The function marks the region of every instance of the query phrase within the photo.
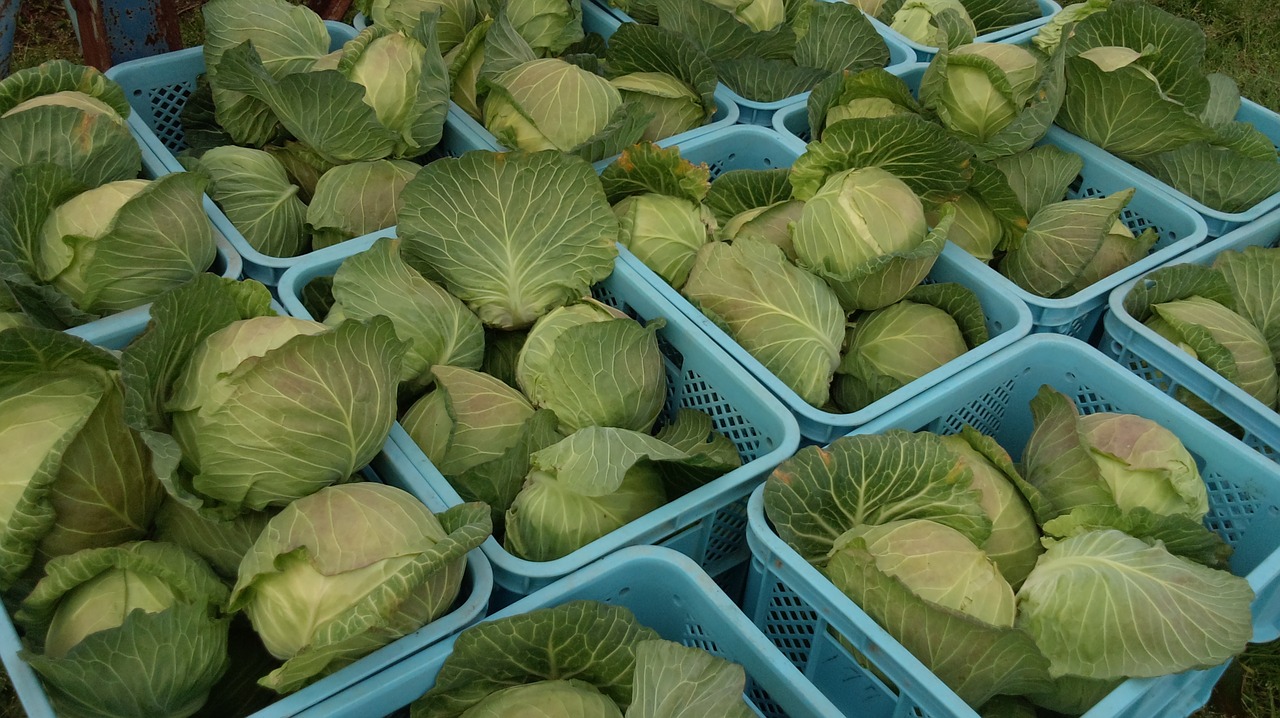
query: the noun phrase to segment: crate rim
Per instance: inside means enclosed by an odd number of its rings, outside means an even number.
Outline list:
[[[749,462],[560,558],[541,562],[518,558],[507,552],[491,535],[481,547],[499,576],[503,574],[529,582],[540,583],[562,577],[592,562],[615,554],[619,546],[633,545],[646,535],[659,530],[664,536],[684,529],[706,516],[705,505],[726,491],[743,489],[794,453],[801,441],[801,431],[793,413],[746,369],[728,355],[718,365],[740,389],[750,393],[783,428],[772,449]],[[311,317],[299,299],[301,290],[310,279],[325,271],[319,268],[366,250],[379,239],[396,236],[396,228],[392,227],[312,253],[307,259],[286,271],[278,286],[281,302],[292,316]],[[425,473],[428,469],[440,478],[439,487],[431,490],[449,505],[461,503],[461,499],[425,455],[419,461],[409,448],[420,452],[397,421],[391,433],[394,450],[387,449],[389,455],[411,463],[425,484],[432,485]],[[620,272],[636,285],[650,291],[650,297],[664,307],[665,318],[682,326],[696,340],[706,338],[696,325],[690,323],[678,307],[673,306],[620,259],[615,261],[614,273]],[[702,346],[714,353],[724,354],[723,348],[708,339]]]
[[[803,599],[839,633],[866,633],[892,659],[912,672],[912,680],[920,680],[922,693],[910,693],[910,699],[934,718],[974,718],[978,715],[894,637],[802,557],[775,532],[763,511],[764,484],[754,490],[748,502],[748,539],[754,563],[770,559],[769,571],[776,575],[789,574],[808,591]],[[1088,344],[1074,338],[1055,334],[1037,334],[1023,339],[995,355],[985,367],[968,367],[957,379],[965,379],[1031,351],[1069,352],[1089,357],[1115,380],[1194,423],[1219,443],[1230,446],[1230,436],[1110,360]],[[942,395],[952,393],[944,387],[934,387],[867,425],[845,436],[880,433],[893,427],[904,416],[929,412],[930,405]],[[1098,708],[1122,707],[1145,695],[1148,686],[1176,680],[1187,672],[1145,679],[1128,679],[1082,717],[1089,718],[1103,714]],[[1244,577],[1255,594],[1254,609],[1263,590],[1280,582],[1280,544]],[[1237,442],[1229,451],[1261,474],[1271,475],[1280,485],[1280,468]],[[1259,625],[1256,613],[1251,617],[1254,633],[1251,642],[1264,642],[1276,639],[1277,627]]]

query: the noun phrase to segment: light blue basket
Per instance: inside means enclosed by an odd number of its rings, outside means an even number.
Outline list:
[[[1164,182],[1134,167],[1113,154],[1082,138],[1077,138],[1090,154],[1107,158],[1130,167],[1144,178],[1150,185],[1167,193],[1199,214],[1206,223],[1209,238],[1216,238],[1259,218],[1280,206],[1280,192],[1272,195],[1245,211],[1236,213],[1228,213],[1210,208]],[[1242,97],[1241,106],[1235,117],[1235,121],[1250,123],[1280,149],[1280,114]],[[1009,40],[1013,44],[1028,43],[1037,31],[1031,30]]]
[[[424,627],[369,654],[336,672],[253,713],[246,718],[284,718],[294,715],[391,665],[399,662],[457,633],[481,619],[487,613],[493,586],[493,574],[489,563],[480,550],[468,552],[466,570],[458,596],[449,612]],[[0,607],[0,659],[29,718],[56,718],[52,705],[36,673],[17,655],[22,647],[9,613]],[[412,493],[434,513],[440,513],[449,508],[439,497],[425,488],[415,470],[389,439],[383,450],[361,473],[365,479],[388,484]],[[131,327],[118,327],[101,344],[107,348],[118,349],[129,343],[146,326],[144,321]],[[280,309],[273,301],[273,308]]]
[[[1100,152],[1087,142],[1055,126],[1038,145],[1052,145],[1080,156],[1084,161],[1083,170],[1067,192],[1070,199],[1102,196],[1130,187],[1138,190],[1119,218],[1136,234],[1149,227],[1156,229],[1160,236],[1150,253],[1141,260],[1068,297],[1055,299],[1040,297],[1023,289],[981,261],[963,252],[962,261],[981,274],[1002,292],[1025,302],[1031,312],[1034,333],[1048,332],[1068,335],[1087,341],[1092,339],[1101,324],[1108,293],[1121,283],[1169,262],[1203,242],[1208,234],[1203,218],[1156,186],[1150,177],[1116,158]],[[807,106],[801,105],[779,112],[775,119],[775,129],[798,142],[809,141]],[[918,64],[890,70],[917,92],[927,64]]]
[[[681,145],[694,138],[731,127],[739,121],[739,108],[734,102],[732,92],[722,84],[718,84],[714,94],[716,111],[708,124],[659,140],[656,144],[663,147]],[[583,29],[589,33],[597,33],[607,40],[615,32],[621,23],[601,8],[585,0],[582,2],[583,12]],[[464,111],[457,107],[456,121],[460,129],[484,148],[499,151],[507,149],[492,133]],[[613,161],[613,157],[594,163],[598,172]]]
[[[1280,596],[1277,591],[1280,569],[1280,468],[1229,439],[1226,434],[1122,369],[1088,345],[1069,337],[1038,335],[1021,340],[989,360],[922,394],[854,433],[879,433],[895,428],[951,434],[968,424],[993,437],[1017,460],[1033,428],[1028,402],[1045,383],[1073,398],[1082,412],[1114,411],[1141,414],[1174,432],[1196,459],[1209,493],[1210,508],[1205,524],[1233,546],[1232,571],[1246,578],[1255,593],[1253,642],[1271,641],[1280,633]],[[899,643],[775,534],[763,513],[763,487],[751,495],[748,536],[753,555],[744,607],[758,627],[846,714],[866,717],[979,718],[977,714]],[[1141,718],[1186,716],[1204,703],[1226,665],[1211,669],[1125,682],[1087,713],[1084,718]],[[842,647],[831,631],[846,637],[898,690],[892,690]]]
[[[1206,400],[1243,429],[1243,443],[1276,462],[1280,462],[1280,415],[1152,331],[1125,310],[1124,299],[1146,277],[1139,277],[1113,290],[1110,296],[1110,310],[1104,319],[1104,332],[1100,347],[1121,365],[1167,394],[1174,397],[1180,389],[1185,389]],[[1227,234],[1179,258],[1179,263],[1210,265],[1220,253],[1226,250],[1240,251],[1249,246],[1276,247],[1280,238],[1280,210]]]
[[[684,556],[664,548],[632,547],[621,550],[609,560],[593,564],[534,593],[485,620],[501,619],[580,600],[600,601],[630,609],[639,621],[666,639],[701,649],[744,666],[748,684],[744,693],[757,714],[765,718],[837,718],[840,713],[760,633],[700,567]],[[298,718],[371,718],[388,715],[417,699],[434,684],[436,676],[453,649],[454,640],[440,644],[378,674],[299,715]]]
[[[197,78],[205,72],[203,50],[202,46],[119,64],[105,73],[122,86],[133,109],[129,121],[130,129],[149,152],[143,152],[144,166],[155,176],[183,170],[175,155],[188,147],[180,116],[189,97],[195,90]],[[307,254],[294,257],[273,257],[255,250],[212,200],[206,199],[206,208],[215,226],[230,242],[243,259],[245,276],[273,287],[284,271]],[[459,125],[458,116],[466,115],[451,102],[441,141],[433,152],[456,157],[467,151],[489,147]],[[336,50],[357,34],[351,26],[331,21],[326,23],[331,38],[330,51]]]
[[[982,305],[991,337],[987,342],[856,412],[843,414],[824,411],[808,404],[727,334],[625,248],[619,248],[622,261],[645,280],[777,396],[797,418],[802,435],[808,440],[825,443],[867,422],[922,391],[946,380],[960,370],[984,358],[1030,332],[1031,318],[1026,306],[997,287],[985,276],[981,263],[963,261],[971,258],[956,246],[947,245],[925,282],[957,282],[973,290]],[[803,150],[803,145],[794,140],[788,141],[769,129],[748,125],[739,125],[720,134],[699,138],[681,147],[681,153],[687,160],[708,165],[713,178],[727,170],[788,168]]]
[[[495,599],[501,603],[524,596],[627,545],[662,544],[691,556],[711,575],[718,575],[742,563],[748,554],[744,539],[746,497],[772,468],[797,450],[800,430],[785,408],[715,346],[621,260],[612,275],[594,288],[595,297],[643,321],[664,317],[667,325],[657,333],[665,357],[668,384],[667,413],[683,407],[701,410],[711,416],[718,431],[734,442],[743,458],[744,465],[560,559],[540,563],[516,558],[491,538],[481,547],[493,566],[496,584],[507,593]],[[394,230],[388,230],[317,252],[282,276],[279,288],[282,302],[293,316],[310,317],[299,298],[306,285],[315,278],[332,275],[344,259],[368,248],[381,236],[394,236]],[[463,501],[397,422],[391,433],[398,458],[404,457],[424,480],[419,481],[421,491],[438,494],[450,507]]]

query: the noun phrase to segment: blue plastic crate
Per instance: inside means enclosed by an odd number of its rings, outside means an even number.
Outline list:
[[[1182,388],[1208,401],[1243,429],[1243,442],[1273,461],[1280,462],[1280,415],[1149,329],[1126,311],[1124,305],[1125,298],[1145,277],[1139,277],[1115,289],[1110,296],[1110,310],[1105,318],[1101,348],[1124,367],[1172,397]],[[1249,246],[1276,247],[1280,241],[1280,212],[1273,213],[1231,232],[1181,257],[1178,263],[1209,265],[1225,250],[1241,251]]]
[[[252,714],[246,718],[284,718],[294,715],[385,668],[438,643],[480,620],[488,612],[493,586],[493,571],[480,549],[469,551],[463,582],[451,610],[431,623],[369,654],[336,672],[301,689]],[[56,718],[51,702],[34,670],[17,655],[22,646],[9,613],[0,606],[0,659],[29,718]],[[396,449],[389,439],[384,449],[361,473],[364,479],[388,484],[412,493],[434,513],[441,513],[449,508],[437,495],[424,488],[415,468]],[[121,349],[145,328],[146,318],[142,322],[114,327],[99,344],[110,349]],[[283,308],[274,302],[272,307],[279,311]]]
[[[133,111],[129,119],[130,130],[149,151],[143,153],[144,166],[156,176],[183,170],[175,155],[187,147],[180,116],[189,97],[195,89],[197,78],[205,72],[203,46],[178,51],[124,63],[109,69],[106,75],[123,86]],[[263,254],[252,247],[221,210],[211,201],[206,201],[206,207],[215,227],[221,231],[244,260],[244,275],[273,287],[283,272],[308,254],[291,257],[275,257]],[[459,116],[466,115],[451,102],[441,141],[434,150],[453,157],[474,149],[487,149],[488,145],[459,125]],[[330,50],[336,50],[357,34],[351,26],[331,21],[326,23],[331,39]]]
[[[1280,593],[1276,591],[1280,569],[1280,469],[1231,440],[1225,433],[1128,373],[1082,341],[1054,335],[1038,335],[1021,340],[985,362],[920,395],[854,433],[867,434],[896,429],[954,434],[967,424],[995,438],[1017,460],[1034,427],[1028,403],[1044,383],[1072,397],[1082,412],[1118,411],[1142,415],[1173,431],[1195,458],[1208,488],[1210,510],[1205,523],[1233,546],[1232,571],[1246,578],[1257,595],[1253,605],[1254,641],[1270,641],[1280,634]],[[899,643],[776,535],[764,515],[762,487],[753,494],[749,507],[748,540],[754,553],[744,606],[755,622],[803,672],[848,715],[976,718],[975,713]],[[1138,718],[1186,716],[1204,703],[1225,666],[1157,678],[1126,681],[1086,714],[1084,718]],[[898,690],[892,690],[842,647],[828,628],[847,638]]]
[[[1206,223],[1209,238],[1219,237],[1258,219],[1280,206],[1280,192],[1273,194],[1244,212],[1228,213],[1210,208],[1164,182],[1129,164],[1115,155],[1082,138],[1077,138],[1091,155],[1108,158],[1117,163],[1124,164],[1146,179],[1146,183],[1167,193],[1199,214]],[[1270,139],[1280,152],[1280,114],[1242,97],[1241,106],[1234,119],[1240,122],[1248,122]],[[1029,42],[1037,33],[1033,28],[1007,41],[1018,45]],[[1066,132],[1055,126],[1055,130]]]
[[[757,714],[765,718],[835,718],[840,712],[774,648],[698,566],[686,557],[664,548],[632,547],[618,552],[609,562],[599,561],[525,598],[485,620],[504,618],[579,600],[594,600],[629,608],[641,622],[666,639],[702,649],[743,666],[748,680],[744,694]],[[409,704],[430,688],[453,647],[454,640],[440,644],[382,672],[299,715],[299,718],[370,718],[387,715]]]
[[[777,396],[797,418],[802,435],[808,440],[825,443],[867,422],[929,387],[941,383],[963,368],[979,361],[1031,331],[1031,316],[1025,305],[1009,295],[985,276],[981,263],[963,261],[971,258],[955,245],[947,245],[925,282],[957,282],[973,290],[982,304],[990,336],[989,341],[856,412],[834,413],[811,406],[661,278],[626,249],[620,247],[621,260],[645,280]],[[787,141],[771,130],[757,126],[739,125],[720,134],[704,136],[681,147],[681,153],[687,160],[708,165],[713,178],[727,170],[789,167],[804,149],[796,140]]]
[[[1147,257],[1068,297],[1055,299],[1040,297],[1023,289],[981,261],[963,252],[962,261],[980,273],[1003,292],[1024,301],[1031,311],[1034,333],[1052,332],[1090,341],[1100,326],[1109,292],[1121,283],[1169,262],[1203,242],[1208,234],[1203,218],[1157,187],[1151,178],[1119,159],[1100,152],[1087,142],[1055,126],[1038,145],[1052,145],[1079,155],[1085,162],[1078,179],[1069,187],[1068,199],[1102,196],[1132,186],[1138,191],[1119,218],[1136,234],[1149,227],[1155,228],[1161,236]],[[775,128],[782,134],[799,142],[810,140],[807,106],[801,105],[779,112],[775,119]],[[891,70],[917,92],[927,64],[917,64]]]
[[[800,430],[786,409],[623,262],[619,260],[612,275],[592,289],[595,297],[643,321],[664,317],[667,325],[657,333],[664,354],[668,384],[667,413],[686,406],[710,414],[717,430],[733,441],[742,457],[744,465],[560,559],[540,563],[514,557],[492,538],[481,547],[493,566],[496,584],[506,593],[495,600],[506,601],[529,594],[574,571],[627,545],[662,544],[693,557],[709,574],[718,575],[744,562],[748,553],[744,538],[746,496],[774,466],[797,450]],[[394,230],[388,230],[318,252],[283,275],[279,289],[282,302],[293,316],[311,317],[298,298],[305,286],[315,278],[332,275],[344,259],[368,248],[381,236],[394,236]],[[460,497],[397,422],[391,433],[396,449],[387,451],[412,464],[420,478],[419,489],[439,495],[450,507],[462,502]]]
[[[724,84],[718,84],[714,94],[716,111],[708,124],[659,140],[656,144],[665,147],[681,145],[690,139],[730,127],[739,121],[739,107],[734,103],[733,94]],[[588,1],[584,0],[582,4],[583,12],[583,27],[586,32],[599,34],[607,40],[617,29],[621,23],[604,10]],[[477,121],[460,108],[456,108],[456,121],[459,128],[485,149],[506,150],[496,137]],[[612,162],[613,158],[607,158],[594,163],[598,172]]]

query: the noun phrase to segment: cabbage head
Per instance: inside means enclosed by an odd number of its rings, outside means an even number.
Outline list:
[[[1243,651],[1252,634],[1250,606],[1254,594],[1246,580],[1226,572],[1206,567],[1168,552],[1161,544],[1141,540],[1112,528],[1083,533],[1051,544],[1018,593],[1018,625],[1030,633],[1049,661],[1051,675],[1107,680],[1129,677],[1150,677],[1215,666]]]
[[[911,519],[855,527],[838,538],[827,561],[826,574],[842,592],[845,586],[860,581],[851,575],[866,570],[855,552],[846,557],[845,549],[861,548],[871,555],[876,570],[899,581],[921,599],[963,614],[981,622],[1000,627],[1013,627],[1015,615],[1014,594],[1008,583],[988,556],[957,530],[926,519]]]
[[[306,224],[311,234],[312,248],[317,250],[394,225],[401,205],[400,198],[402,190],[421,168],[415,163],[403,160],[377,160],[336,166],[323,174],[317,182],[312,200],[306,211]]]
[[[442,667],[439,681],[411,706],[411,718],[496,718],[520,715],[566,718],[620,718],[624,716],[714,716],[718,718],[749,718],[754,714],[744,701],[745,675],[742,667],[697,648],[662,639],[656,632],[640,623],[627,607],[592,601],[574,601],[485,622],[463,631]]]
[[[19,70],[0,81],[0,167],[10,169],[46,161],[64,168],[75,180],[88,187],[137,177],[141,169],[141,149],[125,123],[131,112],[123,88],[94,68],[77,65],[65,60],[51,60],[38,66]]]
[[[961,433],[942,437],[943,442],[959,456],[962,462],[973,474],[973,488],[981,493],[981,506],[992,522],[992,533],[979,546],[996,565],[1011,587],[1016,590],[1034,567],[1043,549],[1040,542],[1040,533],[1031,506],[1021,492],[1023,482],[1007,452],[993,439],[966,425]]]
[[[965,39],[971,39],[978,33],[963,3],[959,0],[906,0],[894,14],[889,27],[910,40],[919,44],[938,48],[946,43],[946,37],[940,30],[960,31]],[[950,13],[952,17],[949,23],[940,22],[937,16],[943,13]]]
[[[571,45],[583,39],[581,0],[508,0],[503,10],[514,29],[529,45],[539,57],[559,56]]]
[[[887,307],[854,316],[847,334],[846,344],[835,378],[833,397],[837,406],[845,412],[855,412],[964,354],[987,340],[988,336],[981,304],[972,291],[962,285],[951,283],[938,283],[916,287],[902,300]]]
[[[922,103],[937,114],[943,126],[974,147],[980,160],[988,160],[1028,149],[1047,133],[1063,101],[1064,86],[1061,54],[1049,57],[1036,50],[1006,43],[974,43],[939,52],[931,63],[921,84],[920,94]]]
[[[780,538],[829,579],[971,706],[980,706],[993,696],[1049,689],[1048,663],[1027,634],[1016,629],[1012,587],[981,547],[993,535],[994,525],[983,504],[984,492],[974,487],[973,470],[940,436],[893,430],[883,433],[841,437],[825,448],[807,447],[780,465],[764,483],[764,510]],[[888,681],[903,681],[911,677],[889,675]]]
[[[418,266],[428,268],[449,292],[465,302],[487,326],[506,330],[526,328],[545,313],[583,297],[592,285],[611,274],[615,258],[618,225],[594,171],[586,161],[557,152],[523,153],[470,152],[457,159],[441,159],[426,166],[405,188],[397,224],[406,258]]]
[[[947,239],[984,263],[992,260],[1005,239],[1005,228],[989,206],[971,192],[964,192],[955,200],[956,215],[948,234]],[[927,216],[935,224],[941,216],[936,213],[931,213]]]
[[[1107,10],[1111,4],[1111,0],[1087,0],[1063,6],[1061,10],[1052,16],[1046,24],[1042,25],[1032,39],[1032,43],[1043,52],[1047,54],[1053,54],[1064,39],[1063,34],[1067,26],[1080,21],[1094,14]]]
[[[1041,208],[1030,221],[1024,235],[1007,243],[1007,252],[1000,262],[999,271],[1024,290],[1041,297],[1056,298],[1069,296],[1144,257],[1159,237],[1153,228],[1147,228],[1136,238],[1128,230],[1117,227],[1118,218],[1134,195],[1132,187],[1106,196],[1061,201]]]
[[[254,250],[271,257],[291,257],[304,253],[309,246],[305,222],[308,208],[299,196],[300,188],[291,181],[285,167],[276,156],[262,150],[229,145],[211,149],[197,158],[183,159],[187,169],[203,172],[211,178],[207,192]]]
[[[840,350],[844,335],[845,316],[836,293],[820,279],[790,263],[778,246],[764,240],[747,237],[730,243],[716,242],[703,246],[681,293],[801,399],[817,408],[828,404],[832,377],[839,362]]]
[[[794,260],[795,255],[790,226],[798,220],[803,210],[804,202],[793,199],[745,210],[731,217],[719,231],[721,240],[731,241],[747,238],[769,242],[779,247],[789,259]]]
[[[152,324],[126,351],[123,363],[126,386],[140,398],[129,419],[158,454],[182,459],[159,477],[174,498],[224,519],[246,511],[283,505],[335,482],[346,481],[376,455],[385,442],[395,417],[396,382],[406,345],[396,338],[391,320],[379,316],[367,322],[348,321],[332,329],[320,323],[271,315],[269,292],[257,282],[238,282],[205,276],[160,298],[152,308]]]
[[[642,325],[616,310],[593,300],[584,301],[555,310],[540,319],[531,329],[518,357],[516,375],[518,385],[534,406],[554,411],[564,432],[569,433],[588,426],[607,426],[647,432],[655,423],[666,401],[667,385],[665,361],[658,344],[657,332],[666,324],[661,319]]]
[[[460,504],[436,517],[414,495],[384,484],[361,482],[329,487],[294,502],[270,520],[242,562],[229,606],[232,611],[244,610],[268,650],[285,663],[258,682],[281,693],[290,692],[416,630],[447,612],[460,590],[466,563],[466,553],[484,541],[492,531],[488,508],[481,504]]]
[[[684,198],[654,193],[645,193],[624,198],[612,207],[620,222],[619,241],[671,286],[677,290],[683,286],[694,263],[698,250],[710,240],[716,222],[707,207]]]
[[[107,715],[157,715],[183,717],[197,713],[228,666],[227,647],[229,619],[222,617],[228,590],[201,559],[173,544],[143,541],[104,548],[88,549],[52,560],[44,577],[24,601],[15,619],[24,628],[29,647],[19,655],[39,674],[59,716],[78,718]]]
[[[1081,507],[1117,507],[1123,512],[1142,510],[1165,516],[1185,516],[1197,523],[1209,512],[1207,490],[1194,460],[1176,435],[1156,422],[1137,415],[1105,412],[1079,416],[1072,400],[1047,385],[1042,387],[1030,406],[1036,424],[1023,454],[1023,475],[1046,501],[1041,522]]]
[[[824,279],[836,293],[846,311],[879,309],[899,301],[927,275],[942,250],[953,213],[949,208],[932,233],[927,225],[922,201],[906,183],[889,172],[875,166],[841,171],[829,176],[817,193],[807,200],[791,232],[798,265]]]
[[[530,455],[558,441],[561,437],[556,430],[556,417],[548,410],[537,411],[522,394],[493,376],[464,368],[441,365],[432,368],[436,387],[412,405],[400,420],[404,430],[465,501],[484,501],[500,518],[510,506],[528,473]]]
[[[531,151],[544,150],[579,153],[586,152],[590,160],[602,159],[612,153],[600,152],[588,143],[606,130],[624,108],[623,96],[608,80],[560,59],[549,58],[528,61],[488,79],[489,93],[484,103],[484,125],[504,146]],[[647,124],[647,120],[619,142],[619,149],[640,139]]]
[[[203,273],[212,264],[216,253],[213,232],[202,203],[205,179],[193,173],[174,173],[155,180],[121,180],[82,192],[52,209],[44,219],[38,235],[37,276],[70,298],[80,310],[96,314],[109,314],[139,306]]]
[[[474,369],[480,367],[485,348],[484,330],[480,320],[458,299],[408,265],[400,255],[401,240],[380,237],[369,249],[346,258],[333,276],[333,304],[324,322],[334,328],[349,320],[369,321],[379,316],[389,317],[398,337],[410,344],[401,367],[402,389],[414,397],[432,382],[432,366],[445,364]]]
[[[64,333],[45,329],[25,328],[0,331],[0,355],[6,359],[0,367],[0,453],[6,460],[5,479],[0,496],[0,587],[8,591],[25,572],[34,580],[50,558],[144,538],[164,494],[152,468],[152,457],[139,436],[124,423],[125,397],[116,357]]]
[[[702,483],[738,465],[739,459],[735,450],[730,457],[702,446],[679,446],[646,434],[619,428],[587,427],[532,455],[530,472],[505,517],[505,549],[517,557],[532,561],[551,561],[562,557],[664,505],[692,470],[702,474]],[[698,444],[718,436],[702,430]],[[706,429],[710,422],[697,428]]]
[[[775,28],[783,23],[785,19],[785,9],[783,0],[701,0],[711,4],[733,14],[736,19],[748,27],[754,32],[764,32]]]
[[[702,126],[706,118],[701,96],[685,82],[674,76],[660,72],[635,72],[613,78],[610,82],[620,93],[623,101],[636,103],[645,111],[653,115],[653,119],[646,127],[641,139],[648,141],[657,141]]]
[[[400,32],[411,33],[418,24],[422,12],[438,12],[437,31],[440,51],[445,54],[462,42],[468,32],[479,20],[480,13],[476,0],[360,0],[356,6],[377,25],[385,26]]]
[[[1151,309],[1154,313],[1146,322],[1146,326],[1205,364],[1267,407],[1274,409],[1277,405],[1277,381],[1276,364],[1266,339],[1254,324],[1225,306],[1211,299],[1193,295],[1185,298],[1153,305]],[[1218,412],[1205,402],[1198,399],[1191,403],[1192,408],[1216,416]]]

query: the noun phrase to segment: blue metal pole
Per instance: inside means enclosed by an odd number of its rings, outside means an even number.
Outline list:
[[[14,44],[18,12],[21,4],[21,0],[0,0],[0,79],[9,74],[9,66]]]
[[[86,62],[101,69],[133,59],[181,49],[181,37],[174,0],[67,0],[67,8],[77,29],[77,33]]]

